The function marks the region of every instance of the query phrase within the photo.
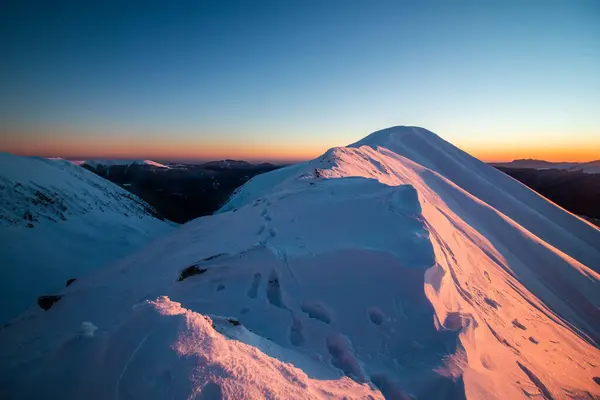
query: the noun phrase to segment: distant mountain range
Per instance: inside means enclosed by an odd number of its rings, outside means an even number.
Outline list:
[[[252,164],[247,161],[229,160],[212,161],[200,164],[171,163],[163,164],[149,160],[91,160],[79,162],[79,165],[120,186],[143,199],[153,206],[166,218],[174,222],[183,223],[198,217],[211,214],[225,203],[234,190],[256,175],[279,168],[271,163]]]
[[[98,167],[102,166],[106,167],[115,166],[145,165],[157,168],[170,168],[167,166],[154,161],[148,160],[85,160],[82,164],[92,167]]]
[[[526,159],[528,160],[517,160],[507,163],[497,163],[491,164],[569,211],[586,218],[596,224],[600,224],[600,161],[595,161],[583,163],[556,163],[539,160]]]
[[[274,164],[268,163],[253,164],[246,161],[244,161],[225,159],[227,160],[213,161],[207,162],[199,165],[202,167],[209,168],[234,169],[256,169],[273,168],[277,168]]]
[[[72,163],[79,166],[86,165],[93,168],[104,167],[121,166],[140,165],[144,165],[151,166],[159,168],[169,168],[165,165],[151,160],[136,160],[114,159],[91,159],[89,160],[66,160]],[[59,160],[63,159],[59,157],[50,159]]]
[[[497,167],[510,168],[546,169],[554,169],[570,171],[578,171],[586,173],[591,173],[600,174],[600,160],[581,163],[573,162],[550,162],[542,160],[530,159],[519,159],[510,162],[498,163],[492,163],[490,164]]]
[[[70,162],[79,166],[86,166],[90,169],[108,168],[118,166],[131,166],[133,165],[160,168],[182,167],[191,165],[209,168],[215,168],[246,169],[267,168],[276,166],[270,163],[264,163],[254,164],[246,161],[229,159],[205,162],[203,163],[186,163],[172,162],[162,163],[150,160],[138,160],[116,159],[90,159],[88,160],[67,160]],[[50,158],[57,160],[62,160],[62,158]]]

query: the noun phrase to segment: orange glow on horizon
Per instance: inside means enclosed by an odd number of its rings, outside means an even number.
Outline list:
[[[520,147],[499,147],[499,146],[487,148],[479,147],[472,148],[464,147],[463,150],[485,162],[506,162],[521,159],[535,159],[553,162],[585,162],[594,161],[600,159],[600,145],[584,147],[576,146],[571,147],[565,146],[551,146],[537,147],[532,145]]]
[[[26,140],[18,136],[3,137],[1,150],[20,155],[50,157],[60,156],[67,159],[94,158],[182,160],[216,160],[225,158],[251,161],[294,162],[316,158],[332,147],[339,144],[322,142],[316,143],[281,141],[266,146],[262,143],[250,141],[225,141],[219,142],[163,141],[149,139],[144,142],[124,138],[115,140],[106,141],[96,138],[83,138],[56,140],[50,141],[46,139]],[[494,145],[478,143],[469,145],[456,144],[463,150],[485,162],[503,162],[528,158],[557,162],[586,162],[600,159],[600,143],[584,145],[580,143],[569,146],[553,143],[540,146],[532,144],[513,146],[501,144]]]
[[[279,143],[266,147],[259,143],[186,143],[149,141],[145,143],[133,142],[126,140],[112,141],[108,143],[100,141],[85,140],[71,140],[62,142],[54,141],[50,143],[43,141],[37,141],[5,143],[0,150],[26,156],[59,157],[70,159],[86,158],[113,159],[147,159],[180,160],[207,159],[205,160],[232,159],[255,161],[275,161],[288,162],[312,159],[322,154],[326,149],[319,146],[309,146],[290,143]]]

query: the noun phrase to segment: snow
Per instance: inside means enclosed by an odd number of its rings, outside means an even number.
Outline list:
[[[2,242],[0,249],[0,296],[3,306],[0,310],[0,322],[4,323],[33,306],[40,295],[51,294],[64,288],[66,280],[80,277],[93,270],[119,259],[173,229],[174,224],[162,221],[152,216],[151,207],[135,196],[88,171],[61,159],[48,160],[43,158],[22,157],[0,152],[0,235]]]
[[[256,176],[233,195],[218,214],[193,220],[142,250],[71,284],[49,311],[35,310],[0,331],[0,398],[38,398],[42,394],[65,399],[90,398],[338,398],[441,399],[594,398],[600,396],[599,306],[600,230],[555,205],[499,171],[466,154],[423,128],[396,127],[375,133],[350,146],[331,149],[317,159]],[[98,327],[92,338],[80,334],[84,320]]]
[[[573,162],[549,162],[540,160],[528,159],[522,159],[504,163],[493,163],[492,165],[501,167],[514,168],[526,168],[543,170],[546,169],[553,169],[564,170],[573,172],[578,171],[591,174],[596,174],[600,173],[600,160],[579,163]]]
[[[97,159],[83,161],[80,165],[85,165],[89,166],[93,168],[97,168],[101,166],[107,167],[118,166],[143,165],[150,166],[158,168],[170,168],[167,166],[154,161],[148,160],[134,160],[112,159],[104,159],[106,160],[98,159]]]
[[[84,337],[93,337],[95,333],[98,329],[93,323],[86,321],[82,323],[81,328],[81,332]]]

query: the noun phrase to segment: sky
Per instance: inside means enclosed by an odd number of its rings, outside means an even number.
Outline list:
[[[21,154],[72,158],[237,159],[286,162],[314,158],[332,147],[350,144],[374,131],[394,125],[423,126],[484,161],[506,161],[518,158],[540,158],[552,161],[587,161],[600,158],[600,2],[595,0],[403,1],[171,1],[17,1],[2,1],[0,21],[0,150]]]

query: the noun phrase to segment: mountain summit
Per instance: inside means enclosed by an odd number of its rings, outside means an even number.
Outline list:
[[[316,159],[257,176],[238,190],[216,215],[193,220],[151,246],[64,290],[62,299],[49,310],[28,313],[0,332],[0,393],[3,398],[158,398],[250,399],[255,398],[441,399],[594,398],[600,396],[600,289],[600,231],[425,129],[412,127],[394,127],[374,133],[348,147],[332,148]]]

